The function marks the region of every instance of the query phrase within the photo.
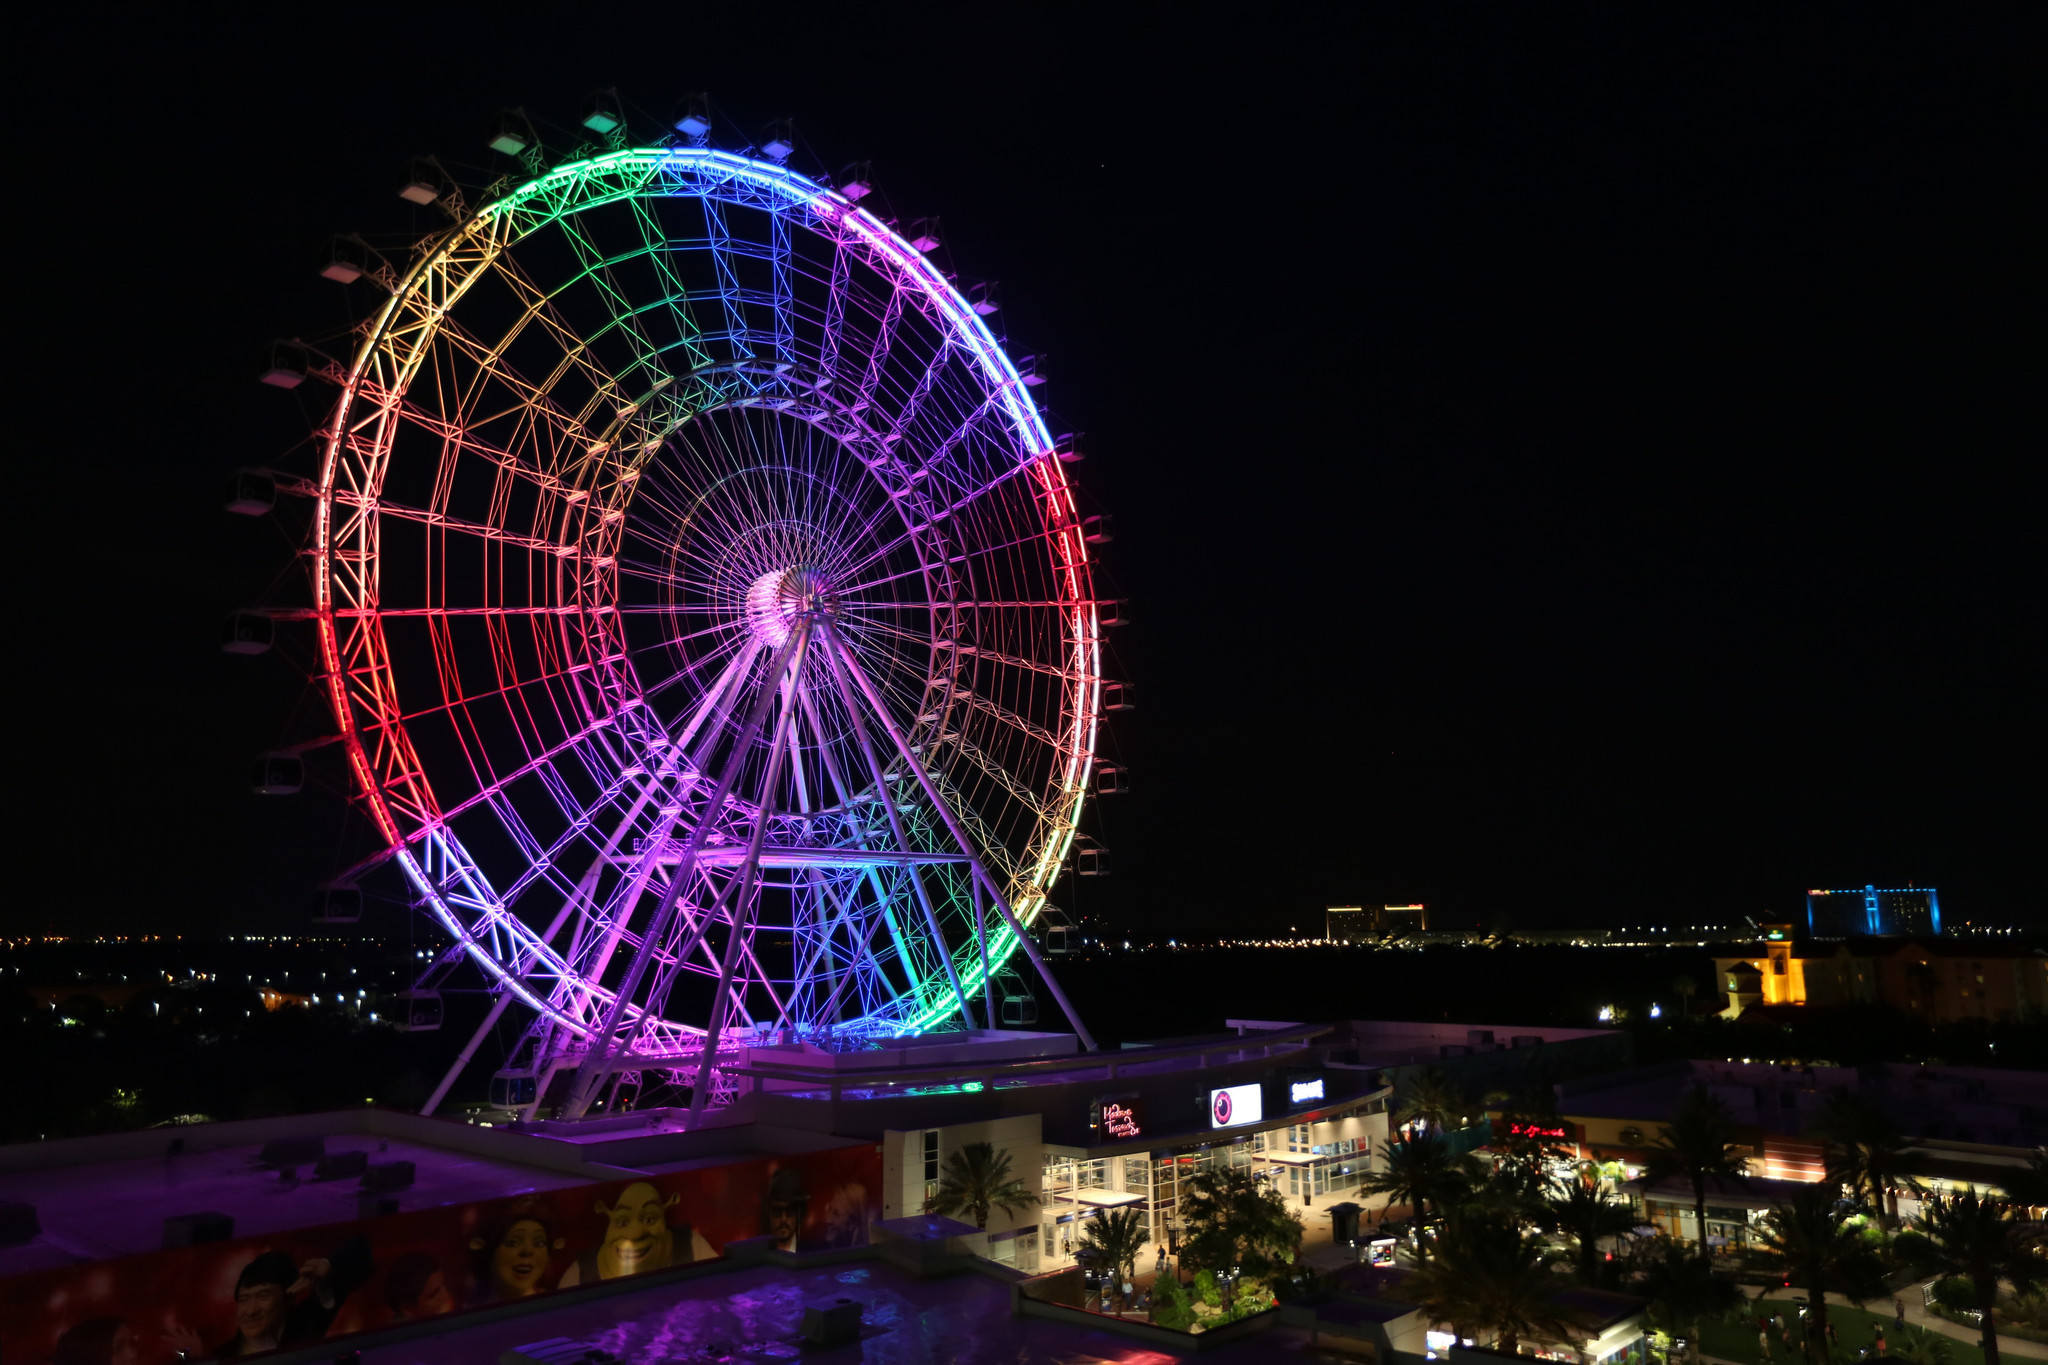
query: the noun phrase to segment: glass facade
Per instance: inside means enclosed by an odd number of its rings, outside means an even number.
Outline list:
[[[1048,1149],[1043,1160],[1038,1251],[1044,1269],[1069,1262],[1081,1241],[1080,1225],[1106,1207],[1128,1207],[1142,1213],[1154,1248],[1175,1245],[1181,1232],[1179,1214],[1190,1180],[1210,1169],[1243,1169],[1271,1182],[1289,1201],[1353,1195],[1371,1162],[1370,1139],[1363,1136],[1336,1137],[1336,1131],[1359,1132],[1350,1121],[1333,1121],[1320,1124],[1291,1124],[1236,1140],[1177,1150],[1094,1158],[1071,1150]]]

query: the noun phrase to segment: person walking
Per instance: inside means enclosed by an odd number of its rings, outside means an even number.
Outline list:
[[[1896,1324],[1899,1329],[1903,1329],[1906,1325],[1906,1308],[1902,1298],[1895,1297],[1894,1301],[1895,1317]]]
[[[1826,1324],[1824,1336],[1827,1344],[1831,1351],[1839,1346],[1836,1325],[1831,1318]]]
[[[1874,1344],[1876,1352],[1880,1359],[1885,1358],[1888,1352],[1887,1339],[1881,1323],[1874,1328]]]
[[[1758,1348],[1760,1360],[1768,1361],[1772,1359],[1771,1343],[1769,1333],[1765,1328],[1760,1326],[1758,1336]]]

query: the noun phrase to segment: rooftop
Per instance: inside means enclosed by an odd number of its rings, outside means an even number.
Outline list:
[[[237,1234],[245,1236],[354,1220],[358,1217],[359,1174],[318,1182],[310,1165],[297,1168],[298,1181],[283,1180],[278,1170],[257,1165],[263,1143],[253,1142],[200,1151],[127,1158],[88,1165],[0,1173],[0,1200],[34,1204],[44,1235],[34,1243],[0,1250],[0,1275],[85,1259],[96,1260],[160,1249],[165,1218],[204,1211],[232,1216]],[[376,1135],[348,1134],[326,1144],[329,1154],[362,1150],[371,1162],[412,1162],[415,1182],[400,1195],[413,1208],[565,1187],[589,1179],[561,1171]]]

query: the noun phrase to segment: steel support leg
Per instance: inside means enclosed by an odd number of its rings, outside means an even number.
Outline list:
[[[1001,888],[997,886],[949,806],[943,801],[890,716],[882,700],[838,634],[828,626],[821,626],[829,656],[850,675],[943,821],[956,844],[968,858],[976,876],[990,893],[995,907],[1016,936],[1021,947],[1051,991],[1088,1052],[1098,1051],[1096,1042],[1040,954],[1035,943],[1013,913]]]
[[[711,830],[711,824],[731,794],[777,694],[777,682],[787,670],[792,656],[799,651],[808,632],[800,628],[776,651],[763,684],[728,757],[719,782],[683,850],[674,875],[608,1012],[585,1067],[579,1073],[568,1116],[580,1117],[590,1104],[610,1056],[619,1024],[667,932]]]

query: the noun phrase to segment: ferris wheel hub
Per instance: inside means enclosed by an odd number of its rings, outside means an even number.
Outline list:
[[[755,580],[746,593],[744,611],[748,625],[756,637],[771,648],[780,648],[788,639],[797,620],[803,617],[829,617],[836,614],[837,603],[822,574],[809,566],[800,565],[767,572]]]

